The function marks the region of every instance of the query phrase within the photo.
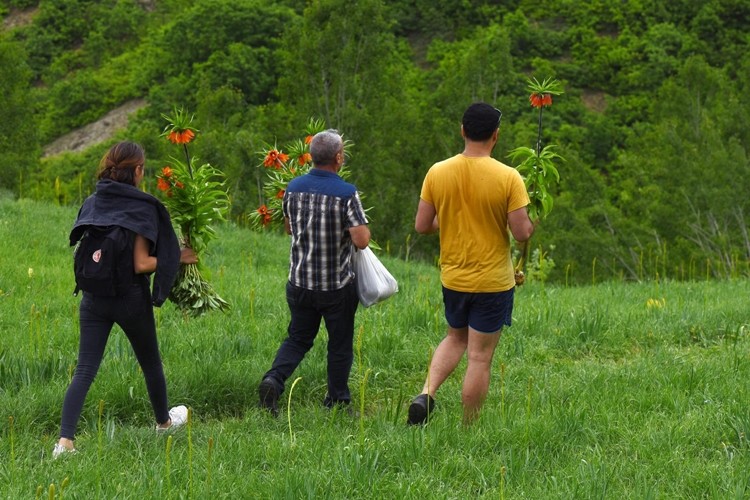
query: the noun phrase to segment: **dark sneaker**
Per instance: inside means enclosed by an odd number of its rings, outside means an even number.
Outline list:
[[[278,417],[278,408],[277,403],[279,398],[279,394],[275,383],[269,376],[268,378],[263,379],[259,386],[259,406],[269,411],[274,417]]]
[[[360,412],[354,408],[351,404],[344,402],[338,402],[331,405],[323,405],[328,410],[334,415],[342,414],[352,418],[360,418]]]
[[[435,400],[428,394],[419,394],[412,402],[409,408],[407,424],[410,425],[421,425],[427,422],[433,411],[435,406]]]
[[[359,417],[359,413],[352,406],[350,400],[333,400],[327,393],[323,401],[323,406],[334,414],[342,413],[347,415],[351,417]]]

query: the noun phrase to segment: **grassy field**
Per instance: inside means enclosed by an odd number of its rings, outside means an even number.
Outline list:
[[[464,364],[440,391],[435,417],[424,429],[405,426],[407,403],[421,388],[429,356],[445,332],[438,273],[433,267],[381,257],[400,283],[400,292],[386,303],[358,311],[356,352],[351,384],[360,418],[325,410],[325,331],[296,373],[300,380],[286,390],[278,420],[257,409],[257,385],[285,334],[288,314],[284,296],[288,239],[226,226],[205,262],[213,271],[212,284],[233,306],[231,311],[188,320],[169,303],[156,312],[171,404],[187,404],[193,411],[190,425],[170,435],[155,435],[144,383],[127,341],[119,331],[111,337],[104,361],[84,407],[76,443],[79,454],[52,461],[63,396],[77,360],[77,306],[80,299],[72,296],[72,259],[66,236],[77,211],[45,203],[0,201],[0,497],[5,498],[493,498],[745,498],[750,497],[750,338],[749,281],[610,283],[574,288],[530,284],[518,289],[513,327],[506,331],[497,352],[491,390],[481,420],[469,429],[461,426],[460,385]]]

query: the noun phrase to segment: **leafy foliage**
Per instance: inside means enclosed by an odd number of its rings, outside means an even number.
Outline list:
[[[185,162],[173,157],[171,166],[165,166],[158,176],[157,188],[165,194],[164,203],[171,216],[172,222],[180,228],[182,243],[193,249],[198,257],[205,253],[209,242],[216,237],[216,224],[225,221],[229,208],[229,200],[224,183],[224,176],[221,171],[207,163],[198,166],[198,159],[190,155],[188,145],[195,137],[197,130],[191,126],[193,117],[184,108],[175,108],[172,115],[162,115],[167,122],[162,135],[167,137],[171,143],[181,145],[185,154]],[[170,293],[170,299],[189,315],[198,316],[212,310],[226,310],[230,305],[216,293],[211,285],[202,277],[200,259],[198,264],[182,264],[175,284]]]
[[[22,176],[35,164],[39,153],[39,145],[32,97],[26,90],[31,77],[31,72],[24,60],[24,54],[21,45],[0,38],[0,65],[3,69],[0,75],[0,108],[2,115],[0,122],[0,149],[3,159],[3,166],[0,170],[0,187],[12,189],[18,186]]]
[[[358,143],[349,163],[354,182],[376,202],[370,213],[374,236],[396,254],[433,259],[437,249],[433,239],[417,237],[411,229],[422,177],[431,164],[455,153],[462,143],[459,131],[460,112],[474,99],[484,99],[504,111],[503,125],[495,154],[502,162],[515,147],[533,144],[524,97],[524,82],[531,73],[559,80],[567,92],[546,119],[545,139],[566,162],[558,165],[560,184],[553,192],[556,206],[534,237],[556,263],[549,280],[589,281],[596,258],[601,276],[640,278],[657,270],[645,256],[666,254],[670,265],[658,264],[659,273],[674,277],[687,276],[692,262],[710,262],[716,276],[735,273],[750,257],[747,217],[750,207],[743,197],[750,145],[750,42],[747,37],[748,0],[581,2],[559,0],[492,2],[486,0],[431,2],[318,0],[302,4],[294,1],[218,0],[144,2],[133,0],[53,0],[42,2],[7,0],[2,13],[36,5],[30,24],[5,31],[2,57],[11,57],[0,80],[10,111],[2,116],[14,135],[0,138],[0,149],[9,166],[0,177],[0,186],[21,195],[72,203],[94,186],[89,174],[99,150],[37,161],[39,146],[102,115],[127,99],[146,98],[150,106],[135,116],[122,136],[143,143],[152,161],[167,163],[170,154],[167,145],[154,139],[152,131],[161,125],[160,115],[176,104],[194,109],[203,140],[193,150],[206,163],[223,166],[232,198],[232,216],[243,221],[263,202],[264,171],[256,168],[255,154],[272,135],[283,145],[296,139],[299,122],[317,115]]]
[[[185,242],[199,254],[205,251],[209,242],[215,238],[216,234],[215,226],[224,220],[229,207],[229,201],[224,185],[222,172],[208,163],[204,163],[190,168],[182,161],[174,157],[170,166],[164,167],[159,178],[169,185],[164,189],[166,197],[165,203],[170,211],[173,223],[181,229]],[[195,157],[191,157],[191,163],[200,161]]]
[[[274,229],[283,228],[284,224],[282,205],[282,200],[288,184],[292,179],[308,173],[313,166],[311,156],[309,152],[309,144],[313,136],[325,129],[325,122],[311,118],[305,130],[304,139],[296,139],[282,148],[275,145],[267,145],[259,154],[261,161],[257,168],[266,170],[266,177],[263,186],[264,203],[249,215],[251,226],[256,230],[265,228]],[[345,138],[344,143],[344,153],[348,157],[353,143]],[[350,172],[344,165],[338,173],[343,179],[348,179]]]

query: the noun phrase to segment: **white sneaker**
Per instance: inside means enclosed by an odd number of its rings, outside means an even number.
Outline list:
[[[157,424],[156,428],[157,432],[163,432],[179,427],[183,425],[187,422],[188,416],[188,411],[187,407],[183,405],[178,406],[174,407],[169,410],[169,415],[171,422],[170,427],[161,427]]]
[[[169,411],[171,422],[171,427],[178,427],[183,425],[187,422],[188,418],[188,410],[186,406],[182,405],[171,408]]]
[[[62,455],[68,453],[76,453],[76,450],[74,449],[71,450],[62,445],[58,443],[54,446],[52,454],[53,459],[56,459]]]

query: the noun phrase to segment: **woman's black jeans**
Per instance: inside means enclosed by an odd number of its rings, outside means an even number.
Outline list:
[[[72,381],[66,393],[63,405],[60,437],[73,440],[85,399],[91,385],[99,369],[110,333],[115,323],[121,327],[129,341],[144,375],[147,389],[157,423],[167,422],[169,418],[167,403],[166,383],[158,346],[152,303],[148,286],[145,281],[133,286],[126,295],[117,297],[103,297],[84,292],[79,308],[80,339],[78,361]]]
[[[328,333],[327,360],[328,393],[323,404],[329,407],[338,403],[348,404],[351,399],[348,381],[353,359],[353,345],[354,321],[358,303],[354,280],[337,291],[315,291],[302,288],[287,283],[286,290],[287,301],[291,314],[287,337],[280,347],[271,368],[263,377],[269,377],[276,383],[279,393],[283,392],[285,381],[289,378],[313,345],[323,318]]]

